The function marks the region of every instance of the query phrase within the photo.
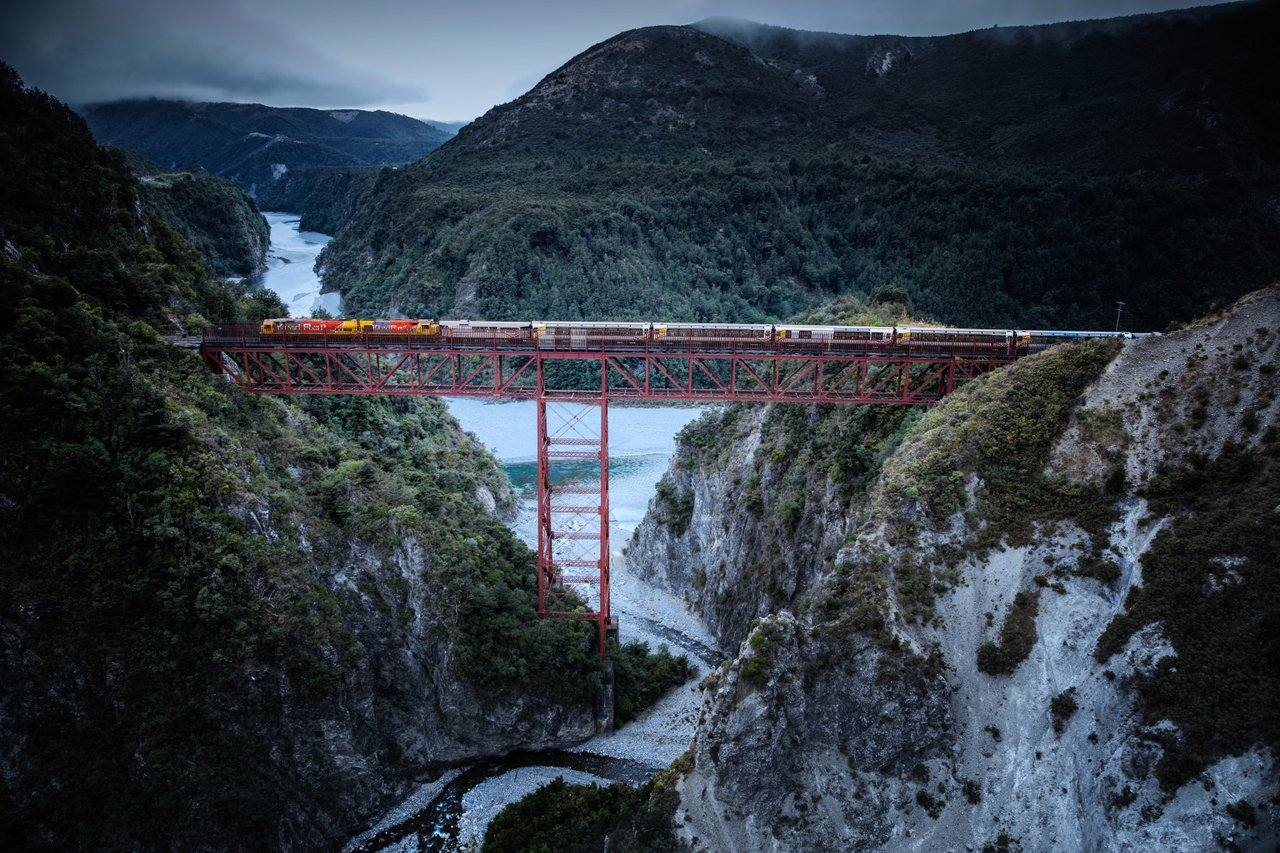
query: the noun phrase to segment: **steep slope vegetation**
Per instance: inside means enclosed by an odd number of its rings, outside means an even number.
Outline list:
[[[179,172],[154,171],[139,172],[142,200],[149,214],[162,219],[199,250],[215,274],[225,277],[250,277],[265,270],[270,238],[269,226],[253,201],[244,191],[230,181],[210,175],[202,169],[195,168]]]
[[[380,170],[369,168],[315,167],[293,171],[283,176],[259,196],[259,203],[266,210],[295,211],[300,214],[300,229],[332,235],[341,229],[352,216],[360,200],[376,181]]]
[[[320,849],[332,846],[382,803],[443,763],[583,738],[596,730],[599,671],[587,626],[538,620],[532,608],[532,556],[485,507],[511,506],[506,479],[437,403],[421,406],[346,400],[298,405],[244,395],[206,371],[194,353],[166,347],[158,333],[190,331],[209,318],[252,320],[282,311],[277,299],[254,297],[209,275],[199,252],[146,209],[119,152],[98,147],[80,118],[41,92],[26,89],[7,66],[0,87],[0,290],[7,308],[0,320],[0,634],[0,845],[7,849]]]
[[[784,608],[808,609],[811,586],[830,569],[852,523],[849,518],[864,503],[884,464],[922,414],[919,407],[824,405],[732,406],[705,413],[679,435],[678,453],[660,483],[647,515],[627,547],[628,558],[650,581],[686,598],[724,648],[737,648],[757,618]],[[843,300],[829,310],[802,319],[851,324],[891,324],[904,318],[902,304]]]
[[[656,314],[698,320],[783,318],[842,293],[868,293],[880,286],[905,287],[918,313],[964,324],[1096,327],[1112,323],[1116,299],[1126,301],[1126,323],[1154,329],[1268,282],[1277,262],[1277,108],[1265,81],[1276,78],[1274,4],[1251,4],[1128,20],[917,39],[824,36],[765,28],[663,27],[627,32],[583,52],[515,102],[495,108],[419,164],[382,175],[323,257],[328,282],[358,311],[429,315],[647,317]]]
[[[658,496],[638,538],[654,571],[670,584],[689,583],[683,563],[692,553],[695,578],[683,591],[706,612],[721,590],[733,590],[735,614],[768,614],[743,630],[743,616],[720,620],[721,636],[743,642],[711,687],[674,818],[677,836],[695,849],[1203,849],[1217,845],[1263,849],[1280,833],[1271,803],[1280,790],[1275,713],[1280,668],[1273,649],[1280,602],[1274,571],[1280,415],[1273,379],[1280,362],[1280,287],[1271,287],[1215,318],[1162,338],[1131,341],[1119,353],[1104,343],[1058,348],[967,386],[906,429],[869,489],[843,465],[806,470],[806,480],[788,483],[775,447],[804,446],[811,461],[826,444],[877,451],[883,430],[818,409],[753,417],[728,448],[706,445],[698,437],[732,412],[690,429],[672,469],[694,471],[689,518],[673,527],[670,498]],[[789,552],[761,576],[750,567],[753,554]],[[799,519],[793,537],[776,529],[788,517]],[[744,521],[744,501],[766,508]]]

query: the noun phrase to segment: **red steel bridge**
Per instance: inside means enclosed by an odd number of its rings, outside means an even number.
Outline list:
[[[915,330],[745,325],[660,326],[656,324],[439,322],[430,332],[370,328],[352,333],[352,320],[318,331],[281,332],[282,326],[217,325],[205,331],[199,347],[207,367],[254,393],[501,397],[537,400],[538,609],[541,616],[590,619],[598,624],[601,656],[612,627],[609,592],[608,402],[645,401],[851,403],[911,405],[935,403],[960,384],[1048,344],[1052,336],[1093,337],[1111,333],[1029,333],[988,330]],[[598,487],[556,475],[557,466],[574,466],[580,475],[583,464],[600,475]],[[566,586],[587,589],[596,609],[586,609],[563,592]]]

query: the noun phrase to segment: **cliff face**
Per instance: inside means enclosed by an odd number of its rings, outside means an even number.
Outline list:
[[[595,671],[587,636],[541,628],[529,607],[530,558],[477,495],[498,490],[482,454],[436,405],[398,420],[374,413],[384,434],[399,431],[428,472],[434,454],[452,456],[452,483],[438,473],[417,479],[418,498],[406,504],[403,468],[385,449],[360,451],[327,427],[335,414],[307,415],[275,400],[231,400],[231,410],[256,424],[251,438],[218,415],[191,436],[197,443],[183,463],[198,471],[175,484],[198,495],[189,520],[171,515],[125,474],[123,529],[110,529],[115,501],[95,489],[86,489],[88,528],[82,535],[57,510],[27,524],[12,517],[40,507],[20,478],[6,478],[6,538],[25,547],[4,581],[0,628],[0,730],[6,743],[0,828],[15,846],[74,843],[107,848],[182,843],[218,849],[314,849],[333,845],[435,768],[517,749],[538,749],[580,741],[596,732]],[[181,389],[167,388],[178,422],[203,413]],[[76,544],[83,534],[104,553],[97,564]],[[430,426],[415,433],[404,425],[416,417]],[[63,542],[33,545],[40,533]],[[436,501],[456,522],[432,513]],[[174,562],[152,552],[170,548]],[[206,391],[214,400],[238,394]]]
[[[752,563],[747,554],[747,542],[760,527],[755,518],[738,514],[738,491],[751,475],[751,461],[759,447],[764,408],[740,411],[738,423],[730,424],[718,414],[702,416],[713,420],[718,430],[733,425],[741,428],[727,436],[722,467],[704,469],[696,466],[697,452],[684,442],[659,486],[661,497],[651,502],[649,511],[627,547],[629,561],[647,581],[686,598],[692,610],[698,614],[722,645],[735,645],[741,641],[752,619],[765,613],[760,591],[745,578]],[[745,594],[734,595],[734,590],[744,590]]]
[[[759,621],[709,691],[675,822],[678,836],[699,850],[981,849],[1203,849],[1220,844],[1261,848],[1275,841],[1277,662],[1270,645],[1280,618],[1275,574],[1278,416],[1274,377],[1280,358],[1280,288],[1249,297],[1219,318],[1164,337],[1131,341],[1118,354],[1099,346],[1051,351],[963,389],[912,426],[865,497],[822,529],[809,553],[822,560],[833,539],[842,539],[831,566],[810,563],[797,574],[815,579],[786,609]],[[710,537],[698,552],[682,544],[693,535],[743,525],[741,518],[699,520],[698,499],[725,502],[712,481],[695,490],[688,532],[672,536],[663,499],[656,499],[641,539],[658,575],[677,585],[686,571],[670,563],[692,557],[712,591],[736,576],[734,544]],[[742,460],[775,440],[757,413],[724,455]]]
[[[754,619],[783,608],[807,608],[811,602],[808,594],[815,581],[832,570],[835,557],[853,526],[883,458],[895,447],[918,414],[907,409],[787,405],[766,407],[732,407],[707,413],[683,433],[676,455],[628,549],[632,564],[648,581],[685,597],[725,648],[734,648],[745,638]],[[849,433],[861,433],[862,441],[852,446],[842,438]]]
[[[250,277],[265,270],[270,237],[268,224],[251,198],[231,181],[213,176],[199,169],[181,172],[144,175],[140,183],[141,197],[150,214],[164,219],[204,255],[212,270],[220,276]]]
[[[680,839],[698,850],[863,850],[901,831],[896,810],[911,807],[918,790],[945,795],[924,784],[932,779],[954,795],[959,783],[951,776],[945,759],[952,718],[946,682],[928,660],[901,649],[887,648],[864,636],[812,631],[787,611],[765,618],[709,691],[694,748],[694,769],[679,783],[680,803],[675,819]]]

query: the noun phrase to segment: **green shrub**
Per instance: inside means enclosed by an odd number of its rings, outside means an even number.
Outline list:
[[[746,659],[742,665],[742,675],[748,682],[757,687],[762,687],[767,683],[772,659],[761,655],[757,655]]]
[[[1050,710],[1055,733],[1061,734],[1067,723],[1079,708],[1075,698],[1075,688],[1071,688],[1055,696],[1051,701]]]
[[[999,643],[986,642],[977,650],[977,668],[982,672],[993,675],[1011,674],[1030,653],[1036,641],[1036,617],[1038,608],[1039,590],[1018,592],[1007,612],[1001,627]]]
[[[1005,541],[1014,546],[1029,544],[1036,522],[1072,519],[1093,534],[1101,533],[1114,515],[1114,497],[1043,474],[1052,445],[1065,427],[1076,398],[1116,354],[1120,346],[1115,341],[1101,340],[1058,346],[961,388],[923,417],[909,438],[910,451],[902,455],[883,478],[890,512],[920,503],[933,524],[940,525],[963,506],[965,476],[972,471],[983,483],[976,510],[987,523],[971,545],[982,553]],[[1118,413],[1097,413],[1085,419],[1099,435],[1109,435],[1115,430]]]
[[[685,655],[673,656],[665,644],[655,653],[651,652],[647,643],[632,643],[611,646],[610,653],[614,674],[614,695],[615,725],[621,726],[632,720],[672,688],[685,683],[693,677],[695,671]]]
[[[777,519],[785,536],[793,536],[802,518],[805,504],[803,496],[795,495],[790,495],[779,503],[777,511]]]
[[[1082,563],[1074,573],[1079,576],[1094,578],[1106,585],[1113,585],[1122,575],[1122,569],[1113,559],[1093,558]]]
[[[1254,827],[1257,823],[1257,811],[1255,807],[1246,800],[1240,800],[1229,804],[1225,808],[1226,812],[1245,827]]]
[[[938,818],[945,806],[945,801],[939,799],[934,797],[925,789],[922,788],[917,790],[916,797],[916,802],[925,810],[929,817],[936,820]]]
[[[1273,747],[1280,742],[1280,722],[1273,710],[1280,705],[1280,663],[1271,646],[1280,622],[1280,576],[1274,570],[1280,539],[1273,509],[1280,504],[1280,443],[1271,429],[1255,450],[1229,443],[1217,459],[1192,456],[1185,467],[1162,469],[1143,490],[1153,513],[1172,516],[1142,558],[1143,586],[1132,589],[1122,612],[1099,638],[1094,657],[1102,663],[1123,648],[1131,636],[1147,624],[1157,623],[1177,654],[1158,663],[1151,673],[1138,679],[1139,704],[1145,724],[1171,719],[1184,735],[1182,741],[1169,740],[1156,772],[1167,790],[1175,789],[1213,761],[1259,744]]]
[[[655,780],[637,788],[621,783],[605,786],[567,784],[561,776],[502,809],[488,826],[481,853],[585,853],[589,851],[612,850],[627,853],[674,853],[681,849],[674,836],[672,821],[677,800],[663,773]]]

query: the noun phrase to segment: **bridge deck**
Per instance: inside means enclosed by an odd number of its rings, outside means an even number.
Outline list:
[[[414,396],[481,396],[537,399],[690,401],[809,402],[924,404],[935,402],[961,382],[1008,363],[1029,351],[1006,342],[962,340],[924,344],[829,340],[769,341],[728,338],[670,341],[602,337],[577,343],[528,341],[497,337],[438,338],[403,335],[261,335],[250,329],[239,334],[207,334],[200,347],[208,366],[251,391],[267,393]],[[576,369],[566,367],[571,361],[585,365]]]

